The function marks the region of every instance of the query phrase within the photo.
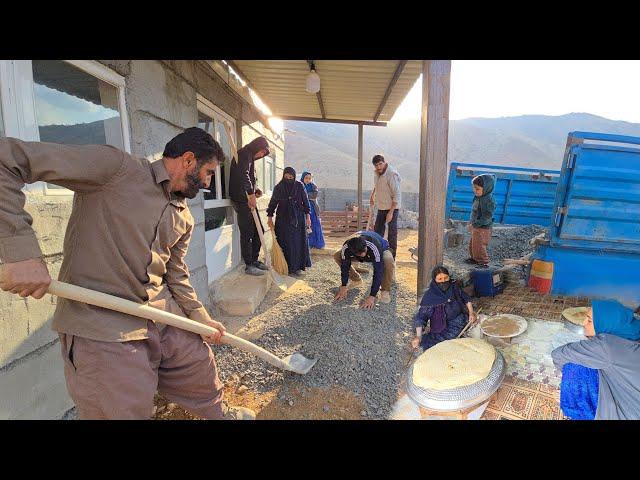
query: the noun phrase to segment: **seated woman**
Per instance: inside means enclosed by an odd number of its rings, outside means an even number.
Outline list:
[[[432,273],[432,281],[430,287],[424,294],[418,311],[414,317],[413,325],[416,329],[416,336],[410,343],[415,350],[420,346],[425,350],[442,341],[456,338],[471,318],[474,323],[476,319],[470,299],[452,280],[447,269],[442,266],[437,266]],[[431,327],[427,333],[423,333],[428,321]]]
[[[275,186],[267,210],[268,224],[270,229],[275,230],[276,237],[288,264],[289,274],[298,276],[307,268],[312,267],[306,230],[311,225],[309,200],[303,184],[295,179],[296,173],[292,167],[286,167],[283,172],[282,180]],[[273,216],[275,212],[276,220],[274,229]]]
[[[309,248],[323,249],[325,247],[325,243],[320,216],[320,209],[317,201],[318,193],[318,188],[312,180],[312,174],[306,171],[301,175],[301,180],[305,187],[308,197],[310,205],[311,227],[311,232],[308,236]]]
[[[588,339],[583,341],[570,343],[554,349],[551,354],[555,365],[562,370],[560,406],[564,414],[572,419],[640,419],[640,338],[640,319],[636,318],[632,310],[613,300],[594,300],[584,323],[584,332]]]

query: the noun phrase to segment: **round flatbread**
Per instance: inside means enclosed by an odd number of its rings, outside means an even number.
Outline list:
[[[575,307],[566,309],[562,312],[562,316],[567,320],[572,323],[576,325],[583,326],[586,319],[587,313],[589,307]]]
[[[506,314],[502,314],[489,317],[483,320],[480,325],[482,332],[488,336],[502,338],[510,338],[521,334],[527,329],[527,323],[525,319],[516,315]]]
[[[448,390],[473,384],[487,377],[493,365],[496,355],[495,348],[484,340],[468,338],[457,339],[444,341],[426,350],[416,361],[413,367],[413,383],[420,388],[438,390]]]

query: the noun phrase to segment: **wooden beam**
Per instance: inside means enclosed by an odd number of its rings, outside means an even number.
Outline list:
[[[373,121],[376,122],[383,110],[394,87],[403,71],[406,64],[407,64],[407,60],[401,60],[398,64],[394,73],[388,85],[385,93],[375,114]]]
[[[377,126],[386,127],[388,122],[381,122],[361,121],[357,120],[337,119],[309,117],[300,116],[284,115],[274,114],[274,116],[283,120],[308,121],[317,122],[350,124],[372,126]]]
[[[419,218],[417,298],[419,302],[430,281],[432,269],[443,262],[445,212],[447,177],[447,161],[448,137],[450,80],[451,61],[447,60],[422,61],[422,104],[420,148]]]
[[[322,96],[320,91],[318,91],[317,94],[316,94],[321,113],[323,119],[326,119],[326,115],[323,103]]]
[[[358,174],[357,197],[357,221],[358,229],[360,225],[362,217],[362,201],[363,167],[363,125],[359,123],[358,128],[358,166],[357,170]]]

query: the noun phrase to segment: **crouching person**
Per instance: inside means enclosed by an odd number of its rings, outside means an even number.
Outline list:
[[[341,269],[341,285],[333,301],[339,301],[347,297],[347,281],[351,281],[353,285],[358,285],[362,282],[362,278],[352,265],[353,261],[373,263],[373,277],[370,294],[361,304],[362,309],[373,309],[379,289],[380,291],[380,302],[385,303],[391,303],[390,290],[395,276],[395,262],[387,241],[374,231],[359,231],[344,243],[341,249],[335,252],[334,259]]]
[[[640,419],[640,320],[634,316],[633,311],[614,300],[597,300],[592,302],[592,307],[588,312],[584,324],[584,333],[589,339],[564,345],[553,350],[551,354],[555,365],[562,370],[560,406],[564,414],[572,419],[604,420],[623,419]]]
[[[469,321],[475,322],[476,318],[470,299],[453,281],[450,277],[449,271],[444,266],[437,266],[432,273],[432,281],[429,288],[424,294],[418,311],[414,317],[414,326],[416,330],[416,335],[410,343],[415,350],[420,346],[425,350],[440,342],[456,338]],[[430,323],[430,329],[425,333],[426,323]]]

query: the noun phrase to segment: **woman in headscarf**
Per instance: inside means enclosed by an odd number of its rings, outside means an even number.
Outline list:
[[[416,337],[412,339],[411,344],[415,350],[420,346],[425,350],[442,341],[456,338],[469,321],[475,322],[476,318],[470,299],[450,277],[449,271],[443,266],[437,266],[432,272],[432,281],[429,288],[424,294],[418,311],[414,317],[413,324],[416,330]],[[429,323],[429,330],[425,333],[426,328]]]
[[[275,231],[277,240],[282,249],[287,262],[290,274],[298,275],[311,265],[306,229],[311,225],[309,200],[303,184],[295,179],[296,173],[292,167],[285,167],[283,174],[283,178],[275,187],[267,209],[268,223],[269,227]],[[274,229],[273,216],[277,212],[276,220]]]
[[[584,324],[584,334],[588,339],[563,345],[553,350],[551,354],[555,366],[563,371],[560,389],[560,406],[564,414],[570,418],[582,420],[640,419],[640,320],[631,309],[626,307],[615,300],[593,300],[591,309],[588,309]]]
[[[311,218],[311,232],[308,236],[309,247],[314,248],[321,249],[325,247],[325,243],[321,223],[319,206],[317,202],[318,192],[318,188],[312,181],[312,174],[306,171],[302,173],[301,178],[308,196],[311,208],[310,210]]]

